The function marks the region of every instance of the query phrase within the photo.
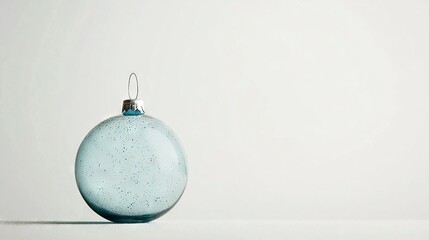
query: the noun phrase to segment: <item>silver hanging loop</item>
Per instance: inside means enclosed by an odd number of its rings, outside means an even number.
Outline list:
[[[130,87],[131,77],[133,76],[135,77],[136,85],[137,89],[135,98],[134,99],[135,101],[138,97],[139,93],[139,85],[137,75],[135,73],[131,73],[129,77],[128,84],[128,95],[129,99],[132,99],[130,93]]]

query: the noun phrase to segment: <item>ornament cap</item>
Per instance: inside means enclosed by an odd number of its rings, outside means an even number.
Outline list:
[[[142,100],[138,99],[139,89],[138,81],[137,76],[135,73],[131,73],[128,80],[128,93],[129,99],[123,101],[122,110],[123,115],[139,115],[144,114],[144,104]],[[130,84],[132,76],[136,77],[135,78],[137,88],[135,98],[132,99],[130,95]]]
[[[128,99],[123,101],[122,110],[123,115],[139,115],[144,114],[144,103],[142,100],[138,99]]]

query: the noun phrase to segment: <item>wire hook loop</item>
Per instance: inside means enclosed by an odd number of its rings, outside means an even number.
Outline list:
[[[130,84],[132,76],[136,77],[135,78],[137,90],[136,91],[136,95],[134,99],[132,100],[136,100],[138,98],[139,92],[139,87],[137,75],[135,73],[131,73],[129,77],[128,84],[128,95],[129,99],[132,99],[130,93]]]

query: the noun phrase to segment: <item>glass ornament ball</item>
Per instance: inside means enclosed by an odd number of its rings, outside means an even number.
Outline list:
[[[142,108],[134,106],[127,106],[124,100],[124,109],[122,115],[112,117],[100,123],[89,132],[81,143],[76,157],[75,168],[75,175],[78,188],[85,201],[97,214],[111,221],[121,223],[129,223],[148,222],[161,216],[170,210],[179,200],[185,189],[187,181],[187,173],[184,153],[176,135],[170,128],[161,121],[145,114]]]

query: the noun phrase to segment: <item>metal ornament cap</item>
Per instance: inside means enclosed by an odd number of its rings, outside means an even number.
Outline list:
[[[137,100],[139,93],[139,87],[137,75],[135,73],[131,73],[128,80],[128,95],[129,99],[123,101],[122,110],[123,115],[128,116],[139,115],[144,114],[144,105],[142,100],[138,99]],[[134,98],[131,98],[130,89],[131,78],[133,77],[134,76],[136,84],[137,89],[136,90],[136,94]]]
[[[138,99],[128,99],[123,101],[122,110],[123,115],[139,115],[144,114],[144,103],[142,100]]]

